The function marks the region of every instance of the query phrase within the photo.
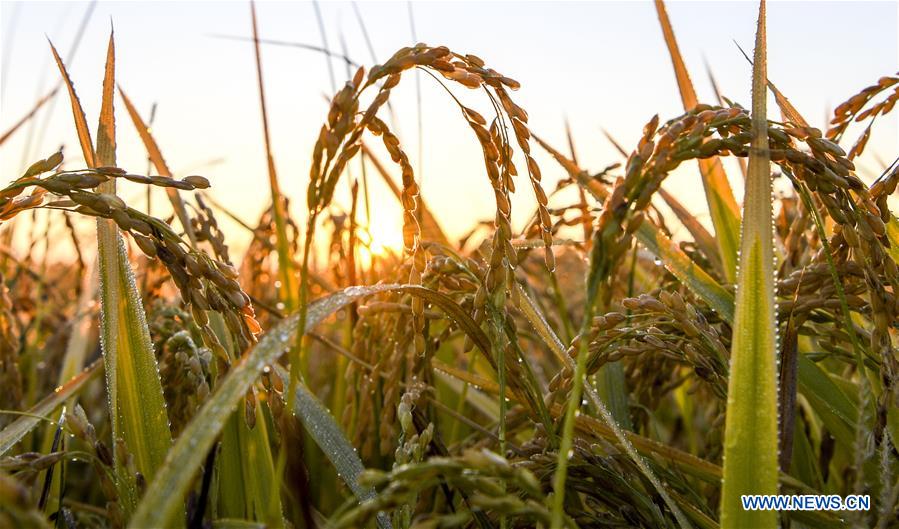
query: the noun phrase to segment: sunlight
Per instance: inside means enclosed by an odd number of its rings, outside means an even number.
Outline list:
[[[391,254],[396,255],[401,255],[403,250],[402,231],[402,224],[401,217],[394,215],[378,214],[378,210],[372,210],[371,224],[367,230],[363,228],[359,236],[362,243],[358,247],[362,263],[369,267],[373,259],[386,257]]]

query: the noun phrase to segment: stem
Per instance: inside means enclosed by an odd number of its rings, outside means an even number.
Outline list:
[[[576,414],[580,404],[585,375],[589,341],[587,337],[595,310],[593,300],[588,298],[580,334],[581,338],[578,348],[578,352],[571,392],[568,401],[563,426],[562,438],[560,444],[556,468],[553,480],[553,499],[551,525],[553,529],[561,528],[563,524],[564,508],[565,486],[569,456],[573,446],[573,438]]]

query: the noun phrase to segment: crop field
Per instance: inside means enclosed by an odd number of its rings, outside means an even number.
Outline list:
[[[214,164],[192,173],[171,170],[166,153],[191,151],[190,140],[168,141],[136,99],[150,101],[154,87],[126,83],[127,59],[116,55],[122,29],[82,38],[102,42],[106,56],[77,56],[104,74],[98,86],[72,76],[73,52],[51,38],[45,53],[54,82],[28,106],[4,105],[0,157],[18,160],[20,143],[53,104],[67,119],[60,149],[30,158],[0,186],[0,528],[544,528],[899,528],[899,219],[894,215],[899,159],[876,142],[882,126],[894,131],[899,73],[852,81],[855,93],[836,93],[826,121],[802,114],[769,73],[768,5],[753,5],[757,18],[723,20],[755,36],[731,55],[746,72],[743,105],[723,93],[701,100],[678,44],[677,22],[659,0],[652,6],[664,44],[657,49],[678,89],[682,109],[667,116],[647,107],[636,138],[606,133],[617,155],[592,168],[583,163],[588,143],[568,130],[565,144],[542,134],[521,98],[529,72],[510,71],[488,60],[492,51],[418,43],[376,60],[358,62],[333,46],[304,44],[304,53],[332,58],[347,71],[316,103],[328,109],[322,120],[297,124],[315,137],[299,168],[281,164],[266,59],[276,42],[262,38],[260,11],[274,4],[242,4],[254,68],[238,74],[253,79],[255,123],[228,132],[266,153],[239,185],[266,191],[262,210],[221,201]],[[467,215],[467,205],[427,193],[421,159],[442,142],[396,126],[396,114],[421,105],[421,84],[439,88],[439,104],[476,163],[454,176],[453,186],[489,205],[488,217]],[[753,494],[868,496],[867,510],[748,510],[740,498]],[[121,138],[140,142],[142,164],[122,164]],[[384,236],[388,206],[398,220],[391,236]],[[676,171],[690,184],[665,187]]]

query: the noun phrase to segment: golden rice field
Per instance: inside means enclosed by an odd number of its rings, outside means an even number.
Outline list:
[[[807,528],[899,526],[899,327],[899,222],[889,207],[899,181],[896,161],[878,175],[856,169],[855,161],[899,98],[899,74],[857,81],[858,91],[834,109],[826,130],[813,127],[767,77],[766,10],[760,3],[752,61],[752,98],[745,107],[727,98],[698,100],[662,1],[655,4],[684,107],[680,115],[648,116],[641,138],[618,145],[622,157],[599,169],[580,166],[572,147],[545,142],[517,100],[516,72],[498,72],[475,51],[420,44],[398,50],[386,62],[362,66],[331,97],[325,122],[304,124],[318,133],[304,190],[275,171],[255,8],[252,23],[263,136],[269,163],[246,183],[271,189],[265,212],[227,210],[206,194],[213,176],[173,175],[165,161],[166,145],[131,101],[117,81],[115,38],[110,36],[105,63],[102,87],[72,80],[61,50],[48,46],[57,67],[59,105],[71,110],[71,152],[81,152],[83,166],[51,151],[18,174],[4,175],[0,208],[0,527],[257,528]],[[489,183],[495,210],[491,219],[463,219],[485,237],[457,240],[447,235],[420,190],[416,166],[388,116],[395,89],[415,74],[446,89],[444,103],[471,131],[465,139],[479,148],[484,169],[465,178]],[[744,510],[742,494],[868,495],[869,510]],[[368,180],[387,182],[403,212],[402,247],[386,248],[374,242]],[[675,169],[690,171],[707,204],[708,218],[699,219],[661,186]],[[138,133],[152,168],[117,166],[117,136]],[[123,182],[165,191],[172,215],[115,193]],[[22,130],[56,92],[26,108],[3,108],[22,119],[0,137],[0,146]],[[232,252],[219,219],[240,222],[252,242]],[[550,187],[543,179],[535,153],[546,153],[568,177]],[[534,197],[526,226],[514,228],[509,216],[518,195]],[[43,219],[68,227],[53,241]],[[81,102],[100,101],[99,116],[86,116]],[[456,93],[478,93],[478,107],[466,106]],[[13,232],[27,228],[29,245],[13,244]],[[80,221],[97,225],[88,238],[73,227]],[[577,199],[560,205],[550,200],[566,190]],[[350,204],[336,203],[337,189],[349,189]],[[72,248],[61,255],[38,250],[57,245]],[[745,185],[737,202],[731,180]]]

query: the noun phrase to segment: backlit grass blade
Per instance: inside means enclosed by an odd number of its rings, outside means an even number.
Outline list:
[[[275,479],[267,423],[263,415],[262,406],[256,405],[255,410],[257,420],[253,428],[249,428],[243,412],[245,404],[242,398],[237,412],[232,414],[224,430],[221,451],[218,458],[219,478],[219,515],[230,518],[242,518],[267,523],[269,527],[275,528],[282,527],[281,502],[270,501],[268,494]]]
[[[520,301],[519,305],[519,309],[532,326],[534,330],[561,363],[566,364],[571,360],[567,355],[564,346],[551,327],[537,305],[520,285],[517,282],[515,286]]]
[[[734,296],[710,276],[702,267],[698,265],[672,240],[668,237],[654,224],[650,222],[643,222],[636,232],[637,240],[651,253],[660,259],[664,266],[688,288],[702,299],[726,321],[732,321],[734,317]]]
[[[777,375],[776,363],[777,333],[774,298],[776,275],[774,264],[772,186],[768,145],[766,113],[766,59],[765,4],[763,0],[760,6],[753,72],[752,127],[753,132],[745,187],[740,266],[737,289],[724,444],[724,476],[721,501],[721,527],[777,527],[776,511],[747,511],[742,508],[741,494],[776,494],[778,489]]]
[[[339,475],[360,502],[374,498],[374,489],[359,484],[359,477],[365,469],[356,451],[330,412],[304,384],[298,384],[292,411],[301,421],[309,434],[328,457]],[[377,521],[382,529],[392,527],[387,516],[380,516]],[[287,370],[279,365],[274,366],[282,380],[288,376]]]
[[[495,395],[499,395],[499,388],[493,381],[489,387],[482,387],[483,391],[476,389],[470,381],[477,380],[467,377],[464,379],[458,379],[434,365],[436,379],[444,383],[455,393],[460,396],[465,391],[465,402],[467,404],[490,420],[495,421],[499,421],[499,407],[497,399],[487,394],[488,393]]]
[[[204,460],[195,454],[208,452],[224,427],[229,416],[234,412],[235,406],[266,365],[272,364],[295,342],[300,314],[294,314],[266,333],[255,347],[241,358],[220,382],[217,388],[183,431],[168,454],[155,479],[150,482],[146,492],[129,524],[131,528],[160,527],[172,520],[183,500],[196,472]],[[404,292],[424,297],[450,314],[456,313],[461,327],[482,351],[489,351],[489,343],[483,333],[467,316],[461,308],[446,297],[422,287],[392,284],[367,287],[350,287],[311,303],[306,313],[305,333],[330,315],[364,297],[390,291]]]
[[[101,339],[109,384],[115,390],[109,394],[116,418],[112,421],[114,439],[123,439],[138,471],[148,480],[152,479],[171,445],[171,436],[161,383],[140,294],[137,289],[122,237],[113,221],[106,219],[98,219],[98,254],[100,273],[101,324]],[[115,61],[114,40],[111,34],[109,44],[104,81],[95,161],[100,166],[116,166],[116,155],[114,104],[114,83]],[[120,481],[126,482],[132,479],[121,466],[125,463],[116,459],[116,465]],[[99,187],[101,192],[115,194],[115,180],[110,180]],[[127,515],[133,507],[126,502],[123,507]]]
[[[53,421],[49,415],[70,398],[78,393],[84,386],[88,382],[102,370],[102,363],[97,361],[62,385],[57,388],[54,392],[43,399],[14,421],[5,427],[0,433],[0,456],[4,455],[9,450],[40,423],[43,417]]]
[[[784,122],[792,122],[797,125],[804,127],[809,127],[808,123],[782,92],[767,78],[766,83],[774,96],[777,104],[781,111]],[[736,44],[739,50],[750,64],[753,62],[739,44]]]
[[[56,49],[50,41],[51,51],[65,83],[71,102],[76,130],[79,141],[86,164],[90,167],[95,167],[93,143],[82,106],[75,90],[74,85]]]
[[[699,159],[699,165],[712,222],[714,226],[725,275],[728,281],[733,282],[736,277],[737,255],[740,220],[739,209],[723,166],[718,158]],[[663,0],[655,0],[655,4],[664,36],[672,61],[683,104],[685,110],[691,110],[699,103],[683,58],[680,53],[672,27]]]
[[[497,382],[482,375],[465,370],[443,362],[435,358],[431,362],[433,369],[443,373],[489,393],[498,395],[500,391]]]
[[[280,189],[270,138],[267,107],[266,103],[255,4],[251,2],[251,14],[257,78],[268,173],[272,202],[278,260],[279,274],[281,281],[280,297],[288,312],[294,311],[297,307],[298,286],[295,274],[294,262],[290,242],[287,235],[287,220],[286,201]]]

